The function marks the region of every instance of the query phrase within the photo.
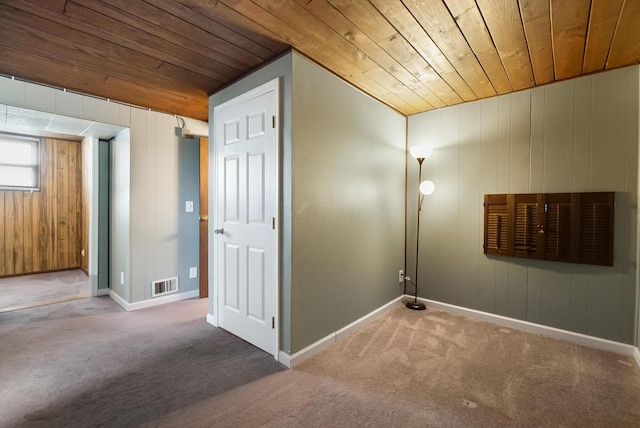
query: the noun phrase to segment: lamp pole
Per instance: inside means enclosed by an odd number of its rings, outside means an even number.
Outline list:
[[[424,196],[420,192],[422,164],[425,158],[423,157],[418,157],[417,160],[419,164],[418,185],[417,217],[416,240],[416,256],[415,265],[414,288],[414,297],[413,301],[410,300],[405,302],[405,306],[410,309],[417,310],[425,310],[426,306],[421,302],[417,302],[418,288],[419,245],[420,229],[420,221],[421,207]]]

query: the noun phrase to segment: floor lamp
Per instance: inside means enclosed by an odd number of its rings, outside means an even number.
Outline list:
[[[417,160],[419,165],[418,186],[417,223],[416,234],[416,247],[415,274],[413,282],[414,288],[414,299],[405,302],[406,307],[413,310],[425,310],[426,306],[422,302],[418,302],[417,298],[418,294],[419,239],[420,237],[420,223],[421,209],[424,198],[424,196],[433,193],[435,186],[433,182],[429,181],[422,182],[422,164],[425,158],[431,155],[432,151],[431,147],[417,146],[410,148],[410,153]]]

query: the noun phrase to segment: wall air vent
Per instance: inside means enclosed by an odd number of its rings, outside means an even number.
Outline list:
[[[156,297],[164,295],[178,292],[179,286],[178,277],[174,277],[166,279],[154,281],[152,283],[152,297]]]

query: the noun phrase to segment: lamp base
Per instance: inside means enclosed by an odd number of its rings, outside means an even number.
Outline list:
[[[409,300],[405,302],[405,306],[410,309],[415,310],[425,310],[426,308],[425,304],[424,304],[421,302],[417,302],[413,300]]]

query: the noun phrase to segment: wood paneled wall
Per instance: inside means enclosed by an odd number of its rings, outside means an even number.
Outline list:
[[[636,305],[638,158],[638,128],[640,67],[634,66],[553,84],[477,102],[469,103],[409,117],[409,145],[434,144],[434,152],[422,165],[423,179],[436,183],[436,191],[424,200],[421,216],[420,243],[420,290],[424,297],[468,308],[625,343],[633,343]],[[616,191],[614,254],[614,267],[488,256],[482,253],[483,194],[500,193],[563,193]],[[415,242],[416,201],[412,196],[418,193],[414,183],[418,173],[417,161],[408,159],[408,243]],[[415,253],[408,250],[408,272],[415,268]]]
[[[80,267],[81,236],[82,232],[81,210],[82,204],[81,144],[71,141],[43,138],[41,150],[41,188],[40,192],[0,191],[0,276],[8,276],[76,268]]]

